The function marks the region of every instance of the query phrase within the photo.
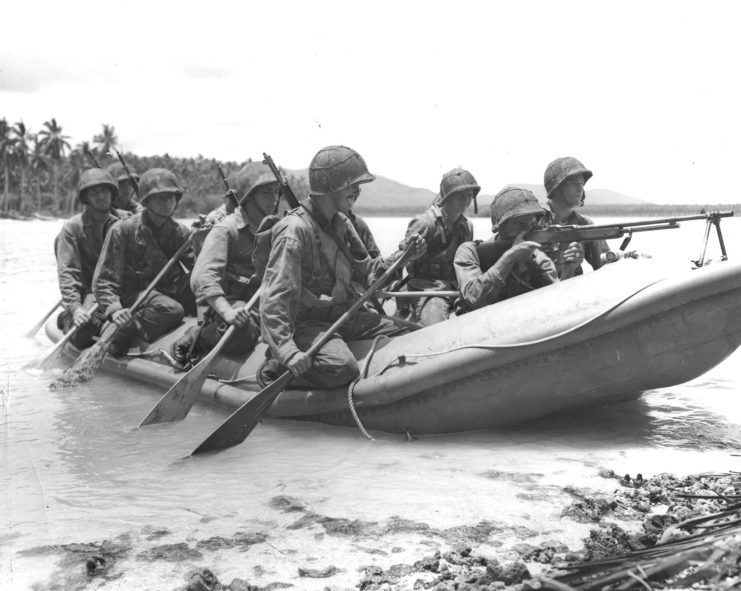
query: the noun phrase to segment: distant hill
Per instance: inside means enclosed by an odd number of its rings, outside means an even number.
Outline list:
[[[415,188],[376,174],[376,182],[361,184],[361,194],[355,209],[361,214],[390,215],[412,214],[422,212],[430,206],[436,196],[436,192],[425,188]],[[605,206],[638,206],[653,205],[643,200],[606,189],[587,190],[587,204],[599,208]],[[545,188],[540,184],[512,183],[511,185],[531,190],[541,200],[546,200]],[[481,193],[478,197],[479,215],[488,215],[489,205],[495,195]],[[286,171],[288,175],[299,179],[308,187],[308,169]]]
[[[650,203],[641,199],[630,196],[614,191],[607,189],[588,189],[586,192],[587,196],[586,203],[596,206],[613,205],[645,205]],[[506,186],[515,186],[529,190],[533,192],[539,200],[546,201],[546,192],[544,186],[537,184],[514,183]],[[493,195],[481,195],[480,199],[482,203],[487,204],[491,202]]]

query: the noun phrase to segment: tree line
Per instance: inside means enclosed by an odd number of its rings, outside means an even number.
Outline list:
[[[11,124],[4,117],[0,122],[0,173],[2,177],[2,194],[0,198],[0,213],[9,214],[30,215],[34,213],[68,217],[80,209],[77,199],[77,186],[80,175],[83,171],[94,166],[93,159],[104,168],[118,160],[112,150],[120,148],[114,125],[103,124],[101,132],[88,141],[83,141],[73,146],[55,117],[45,121],[36,133],[22,121]],[[220,164],[227,176],[252,160],[223,162],[200,155],[195,158],[182,158],[168,155],[142,156],[127,152],[122,155],[128,166],[140,174],[151,168],[159,167],[171,170],[183,184],[185,192],[178,211],[178,216],[189,216],[210,211],[221,203],[225,189],[216,167]],[[300,200],[308,194],[306,179],[289,174],[289,182]]]

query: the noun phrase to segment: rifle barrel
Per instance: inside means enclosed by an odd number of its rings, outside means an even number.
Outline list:
[[[643,220],[623,222],[608,224],[597,224],[589,225],[590,228],[603,228],[624,227],[647,226],[657,224],[676,224],[682,221],[703,220],[717,218],[732,217],[735,213],[731,210],[729,211],[717,211],[685,216],[680,216],[672,218],[664,218],[649,220]]]
[[[291,208],[299,207],[299,201],[293,192],[287,179],[283,176],[270,155],[264,152],[263,153],[264,161],[270,168],[281,187],[281,192]]]

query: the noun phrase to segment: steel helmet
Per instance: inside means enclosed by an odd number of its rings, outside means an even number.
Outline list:
[[[111,175],[117,182],[128,181],[130,180],[123,165],[118,162],[114,162],[106,167],[106,171],[110,173]],[[140,179],[140,176],[131,165],[127,165],[132,177],[137,181]]]
[[[333,145],[321,149],[313,158],[309,167],[309,186],[312,194],[319,195],[340,191],[351,185],[370,182],[375,180],[375,176],[369,172],[366,164],[362,157],[354,150],[345,146]]]
[[[543,216],[545,212],[539,203],[532,191],[516,187],[508,186],[499,192],[492,201],[491,206],[491,211],[492,231],[496,232],[508,219],[518,216],[532,214]]]
[[[113,200],[117,197],[119,192],[117,183],[114,179],[106,170],[99,168],[91,168],[84,171],[80,176],[78,183],[78,189],[77,193],[79,203],[87,204],[87,197],[84,196],[84,191],[89,188],[97,186],[106,186],[111,189]]]
[[[231,174],[229,178],[229,183],[236,194],[240,206],[244,205],[248,198],[252,196],[259,187],[267,185],[277,184],[278,181],[268,165],[262,162],[249,162],[235,173]]]
[[[478,213],[476,198],[480,190],[480,186],[477,183],[473,175],[468,171],[459,167],[445,173],[442,178],[440,185],[440,190],[437,202],[442,203],[450,196],[456,193],[469,190],[473,190],[473,199],[475,212]]]
[[[182,198],[183,192],[182,186],[175,175],[170,171],[163,168],[153,168],[146,171],[141,177],[139,184],[139,192],[142,205],[145,205],[147,198],[155,194],[167,192],[171,192],[175,193],[177,202]]]
[[[548,199],[552,198],[552,194],[569,176],[582,175],[585,183],[591,178],[593,173],[589,170],[577,159],[573,157],[563,157],[553,160],[547,167],[544,174],[544,183]]]

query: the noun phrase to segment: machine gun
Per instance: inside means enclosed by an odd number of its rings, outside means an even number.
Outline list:
[[[701,214],[651,220],[622,222],[611,224],[577,225],[552,225],[546,228],[533,230],[525,235],[525,239],[541,243],[548,251],[562,251],[561,244],[570,244],[568,243],[620,238],[625,237],[620,247],[621,252],[629,245],[634,232],[640,232],[679,228],[679,222],[705,219],[706,223],[703,248],[700,257],[692,262],[698,267],[703,267],[711,226],[715,226],[722,255],[721,260],[728,260],[725,245],[720,227],[721,218],[734,216],[733,211],[715,211],[707,212],[703,209]]]

